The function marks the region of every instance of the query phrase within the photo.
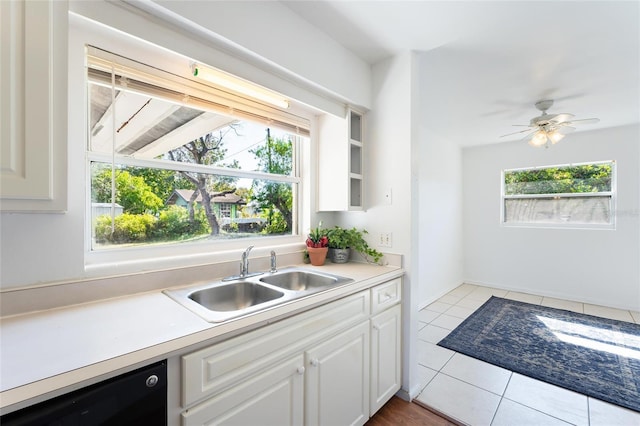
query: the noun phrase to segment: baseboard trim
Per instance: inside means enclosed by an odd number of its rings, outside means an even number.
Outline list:
[[[411,401],[413,402],[427,410],[430,411],[435,414],[446,419],[452,423],[456,425],[462,426],[465,424],[440,411],[435,409],[420,401],[416,399],[417,400]]]
[[[637,310],[635,306],[622,305],[616,304],[609,304],[603,305],[602,300],[586,297],[582,297],[574,295],[569,295],[561,292],[547,291],[533,291],[527,288],[521,288],[505,285],[472,280],[465,280],[464,283],[478,286],[487,287],[508,291],[510,291],[544,297],[548,297],[567,300],[576,302],[602,306],[624,310],[636,311]]]
[[[430,304],[434,302],[451,291],[463,284],[468,283],[467,281],[462,281],[462,282],[455,284],[451,287],[429,298],[425,301],[418,304],[418,311],[422,310],[423,309]]]
[[[405,401],[410,402],[412,401],[412,399],[409,393],[403,389],[402,388],[394,395]]]

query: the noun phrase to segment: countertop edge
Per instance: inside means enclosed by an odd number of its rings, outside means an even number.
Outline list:
[[[199,329],[156,344],[140,347],[94,363],[78,366],[65,372],[13,387],[0,392],[0,414],[11,412],[27,406],[91,384],[155,361],[176,355],[192,346],[206,343],[211,344],[237,335],[292,316],[369,288],[381,283],[403,276],[405,271],[399,267],[385,267],[384,271],[378,270],[372,273],[368,273],[366,278],[358,279],[351,283],[243,317],[223,323],[209,323],[189,311],[196,319]],[[337,265],[326,269],[338,274],[343,268]]]

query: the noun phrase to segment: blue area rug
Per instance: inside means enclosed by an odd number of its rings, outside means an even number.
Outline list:
[[[438,345],[509,370],[605,401],[640,412],[640,325],[500,298],[492,297],[439,343]]]

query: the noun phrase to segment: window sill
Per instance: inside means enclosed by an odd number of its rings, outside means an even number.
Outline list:
[[[305,248],[299,236],[285,236],[266,239],[246,239],[235,241],[195,244],[191,244],[180,247],[172,245],[153,247],[137,247],[87,252],[85,256],[85,271],[88,277],[100,277],[171,269],[187,267],[193,267],[232,262],[236,274],[240,260],[242,252],[252,245],[256,246],[251,253],[250,259],[264,257],[268,258],[271,250],[275,250],[278,255],[286,253],[300,252]]]
[[[501,223],[501,226],[505,228],[520,228],[543,229],[575,230],[599,231],[606,230],[616,230],[615,224],[563,224],[541,223]]]

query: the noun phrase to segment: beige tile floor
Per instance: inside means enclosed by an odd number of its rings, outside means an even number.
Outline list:
[[[640,413],[619,407],[590,397],[530,378],[438,346],[437,343],[493,295],[500,297],[625,321],[640,323],[640,313],[569,301],[467,284],[463,284],[442,297],[419,312],[419,372],[422,383],[427,384],[418,397],[418,401],[462,423],[470,425],[537,425],[555,425],[622,426],[640,425]]]

